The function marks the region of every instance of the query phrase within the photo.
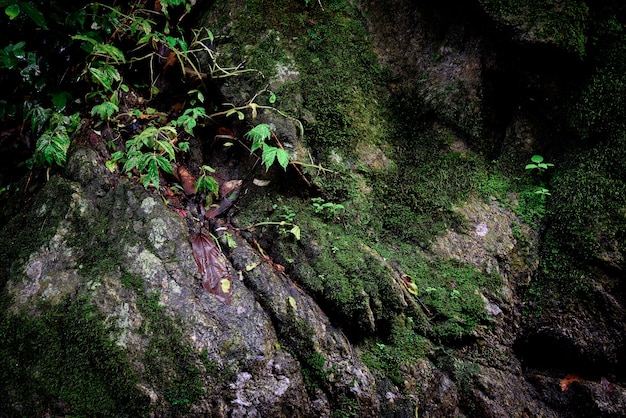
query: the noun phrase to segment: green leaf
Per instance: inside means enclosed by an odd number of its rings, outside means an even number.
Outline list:
[[[296,240],[300,240],[301,235],[301,231],[299,226],[298,225],[294,225],[291,230],[288,231],[292,234],[293,234],[296,239]]]
[[[270,104],[274,104],[276,101],[276,95],[272,92],[270,92],[270,96],[268,101],[269,101]]]
[[[535,169],[539,167],[535,164],[527,164],[525,167],[525,169],[529,170],[530,169]]]
[[[207,194],[211,193],[216,196],[218,195],[219,186],[216,180],[211,176],[206,174],[202,174],[194,184],[194,186],[196,193],[200,192],[201,193]]]
[[[132,171],[131,170],[138,167],[139,161],[139,156],[130,156],[124,164],[124,165],[122,169],[124,172]]]
[[[110,65],[106,64],[99,67],[89,67],[89,72],[91,73],[93,81],[102,85],[106,90],[113,91],[113,83],[116,81],[121,81],[121,77],[119,73],[116,68]]]
[[[111,160],[107,160],[105,163],[106,168],[112,173],[115,172],[115,171],[117,167],[117,161],[112,159]]]
[[[161,140],[157,140],[155,143],[155,147],[153,147],[157,150],[161,150],[166,152],[168,156],[170,161],[175,161],[175,151],[172,145],[167,141]]]
[[[64,165],[66,161],[66,156],[70,143],[70,139],[64,127],[59,127],[53,132],[48,131],[39,138],[36,145],[35,156],[36,161],[44,165],[49,165],[56,164],[60,166]]]
[[[284,150],[282,149],[277,149],[276,156],[278,162],[280,166],[284,169],[286,169],[287,165],[289,164],[290,158],[289,154]]]
[[[184,152],[189,152],[190,148],[189,142],[180,142],[178,145],[179,149]]]
[[[45,18],[41,12],[31,4],[27,2],[19,2],[20,6],[32,21],[42,28],[47,30],[47,24]]]
[[[270,166],[274,163],[277,154],[278,148],[264,144],[261,158],[263,163],[266,167],[266,171],[269,170]]]
[[[71,96],[68,92],[62,91],[64,92],[56,92],[50,93],[54,107],[59,111],[63,111],[65,108],[67,104],[68,100],[71,100]]]
[[[20,13],[20,8],[18,4],[13,4],[6,7],[5,12],[5,13],[9,18],[11,20],[15,19]]]
[[[214,34],[207,28],[205,28],[205,29],[207,33],[207,35],[211,44],[212,43],[214,42]]]
[[[531,161],[538,164],[539,162],[540,164],[543,160],[544,159],[543,156],[539,155],[534,155],[531,157]]]
[[[164,156],[156,156],[155,159],[159,167],[165,172],[169,174],[173,174],[173,171],[171,162],[167,160]]]
[[[116,162],[124,158],[124,154],[122,151],[118,151],[111,154],[111,160],[115,161]]]
[[[156,158],[151,158],[148,163],[147,170],[147,176],[148,181],[146,186],[146,182],[144,179],[144,187],[147,188],[151,183],[156,188],[158,188],[160,182],[158,166]]]
[[[115,104],[107,101],[100,104],[94,106],[91,111],[91,116],[97,116],[104,121],[110,119],[114,113],[119,111],[119,107]]]
[[[254,142],[258,141],[263,142],[271,137],[271,127],[267,124],[259,124],[244,135]]]

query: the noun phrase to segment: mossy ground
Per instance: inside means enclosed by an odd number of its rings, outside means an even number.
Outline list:
[[[149,399],[136,388],[140,377],[131,371],[131,364],[124,351],[110,340],[110,329],[103,325],[103,316],[86,299],[68,300],[55,306],[41,306],[42,315],[34,315],[30,312],[9,313],[5,294],[0,315],[0,331],[3,337],[0,343],[0,379],[3,388],[0,394],[0,409],[12,416],[42,416],[46,415],[86,417],[93,416],[146,416],[149,409]]]

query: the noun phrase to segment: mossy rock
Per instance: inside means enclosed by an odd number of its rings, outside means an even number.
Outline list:
[[[535,0],[530,1],[522,0],[508,1],[498,0],[479,0],[480,4],[491,17],[506,27],[512,28],[520,41],[532,43],[552,45],[582,57],[585,55],[587,38],[586,31],[589,18],[589,8],[583,0],[553,1]]]

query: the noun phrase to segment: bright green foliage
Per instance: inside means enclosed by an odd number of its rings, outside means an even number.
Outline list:
[[[119,108],[117,104],[107,101],[105,101],[96,105],[92,108],[91,115],[94,116],[98,116],[102,120],[109,120],[113,114],[119,111]]]
[[[182,126],[185,131],[190,135],[194,135],[193,130],[196,126],[199,119],[208,117],[204,108],[200,107],[193,108],[186,109],[184,113],[175,121],[173,123],[174,126]]]
[[[343,205],[330,202],[325,202],[323,198],[312,198],[311,200],[316,213],[321,214],[325,217],[330,220],[334,220],[345,213],[345,208]]]
[[[159,128],[151,126],[136,135],[130,140],[126,142],[126,147],[124,152],[120,151],[113,153],[110,162],[106,163],[110,169],[114,169],[118,162],[123,163],[123,171],[128,172],[136,168],[141,175],[141,182],[146,188],[152,186],[158,189],[160,182],[159,170],[173,174],[172,163],[176,161],[176,149],[173,143],[177,136],[177,133],[174,127],[166,125]]]
[[[209,173],[215,172],[215,170],[209,166],[205,165],[201,167],[201,174],[194,184],[194,186],[196,193],[201,193],[207,195],[211,195],[218,197],[218,192],[219,186],[217,182]]]
[[[267,171],[276,160],[282,168],[285,170],[290,160],[289,154],[284,149],[272,146],[265,142],[271,138],[271,130],[268,124],[260,124],[253,128],[245,135],[252,141],[251,152],[253,152],[260,148],[262,151],[261,159]]]
[[[539,172],[539,174],[541,174],[546,171],[549,167],[553,167],[555,165],[551,163],[547,163],[543,162],[544,158],[540,155],[533,155],[531,158],[532,163],[526,165],[525,169],[528,170],[535,170]]]
[[[78,113],[68,116],[54,112],[52,109],[45,109],[37,106],[28,111],[33,125],[31,129],[33,133],[38,136],[35,153],[33,158],[34,162],[46,166],[56,165],[63,166],[66,161],[66,156],[70,143],[70,135],[75,132],[80,125],[80,116]]]

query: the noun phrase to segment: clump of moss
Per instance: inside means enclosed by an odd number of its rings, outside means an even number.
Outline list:
[[[611,143],[604,146],[599,146],[588,152],[580,153],[553,177],[550,187],[552,194],[548,208],[547,219],[549,223],[542,248],[542,280],[536,285],[545,291],[537,290],[538,296],[549,297],[586,293],[591,285],[594,265],[608,266],[607,272],[611,270],[611,266],[623,265],[626,249],[626,216],[624,216],[626,204],[626,189],[625,174],[621,165],[622,158],[619,144]]]
[[[371,173],[370,180],[374,188],[372,195],[376,197],[374,212],[378,213],[388,240],[404,240],[412,242],[424,248],[428,247],[432,238],[446,229],[460,225],[463,220],[453,210],[454,205],[468,198],[472,192],[477,191],[482,180],[483,164],[478,156],[470,152],[461,152],[451,151],[454,136],[451,131],[433,122],[433,116],[427,109],[422,107],[419,95],[407,93],[407,95],[394,98],[390,104],[393,116],[392,122],[393,132],[388,139],[394,150],[393,157],[397,168],[392,172]]]
[[[6,413],[23,416],[145,416],[149,409],[149,399],[137,389],[139,379],[122,349],[110,339],[110,329],[103,325],[103,318],[91,304],[82,298],[67,301],[54,306],[41,306],[41,315],[24,312],[8,313],[5,295],[0,311],[0,333],[4,336],[0,341],[0,409]]]
[[[606,135],[615,136],[621,135],[624,129],[623,118],[626,113],[626,64],[623,58],[626,53],[626,30],[621,22],[613,16],[597,22],[593,34],[589,55],[589,61],[592,66],[588,79],[581,83],[582,87],[573,97],[569,107],[568,120],[571,127],[585,140],[589,141]]]
[[[585,2],[581,0],[563,2],[555,0],[548,1],[544,0],[522,0],[514,1],[492,0],[480,0],[480,3],[487,13],[500,22],[527,33],[524,37],[553,44],[584,57],[586,40],[585,31],[587,24],[589,10]]]
[[[182,334],[180,324],[166,314],[164,307],[159,304],[160,296],[156,293],[147,295],[139,293],[139,304],[144,320],[142,324],[143,331],[149,338],[148,346],[142,360],[146,371],[145,376],[152,386],[161,389],[161,394],[168,404],[169,410],[161,411],[176,416],[184,416],[192,405],[198,401],[203,394],[200,368],[201,358],[185,340]]]
[[[425,345],[425,339],[416,332],[413,317],[398,316],[395,321],[391,324],[391,328],[388,336],[382,339],[367,339],[359,348],[363,360],[367,366],[374,370],[378,370],[396,385],[400,386],[404,383],[403,370],[403,365],[411,363],[420,358],[424,357]]]
[[[461,340],[469,336],[478,324],[489,324],[490,321],[481,294],[486,291],[495,292],[502,284],[501,278],[494,273],[488,274],[478,270],[474,266],[454,260],[437,258],[431,259],[417,252],[409,246],[397,244],[392,248],[385,250],[378,247],[382,255],[393,260],[397,258],[403,272],[411,277],[417,286],[419,297],[432,314],[426,318],[425,314],[414,318],[415,327],[422,334],[437,341],[449,342]]]
[[[299,260],[295,265],[295,273],[305,286],[317,296],[325,309],[351,334],[373,331],[378,321],[380,325],[387,323],[400,308],[398,300],[394,294],[392,281],[393,273],[362,245],[361,238],[350,235],[336,226],[325,226],[320,222],[314,221],[308,224],[306,240],[309,246],[316,249],[316,255],[311,258]]]
[[[19,270],[11,267],[15,264],[22,264],[26,258],[54,236],[60,223],[66,216],[70,208],[70,197],[73,192],[70,183],[57,177],[52,177],[42,190],[32,202],[24,202],[17,195],[14,200],[23,203],[17,212],[2,214],[11,218],[0,232],[0,240],[3,244],[0,249],[0,289],[2,289],[7,280]]]

